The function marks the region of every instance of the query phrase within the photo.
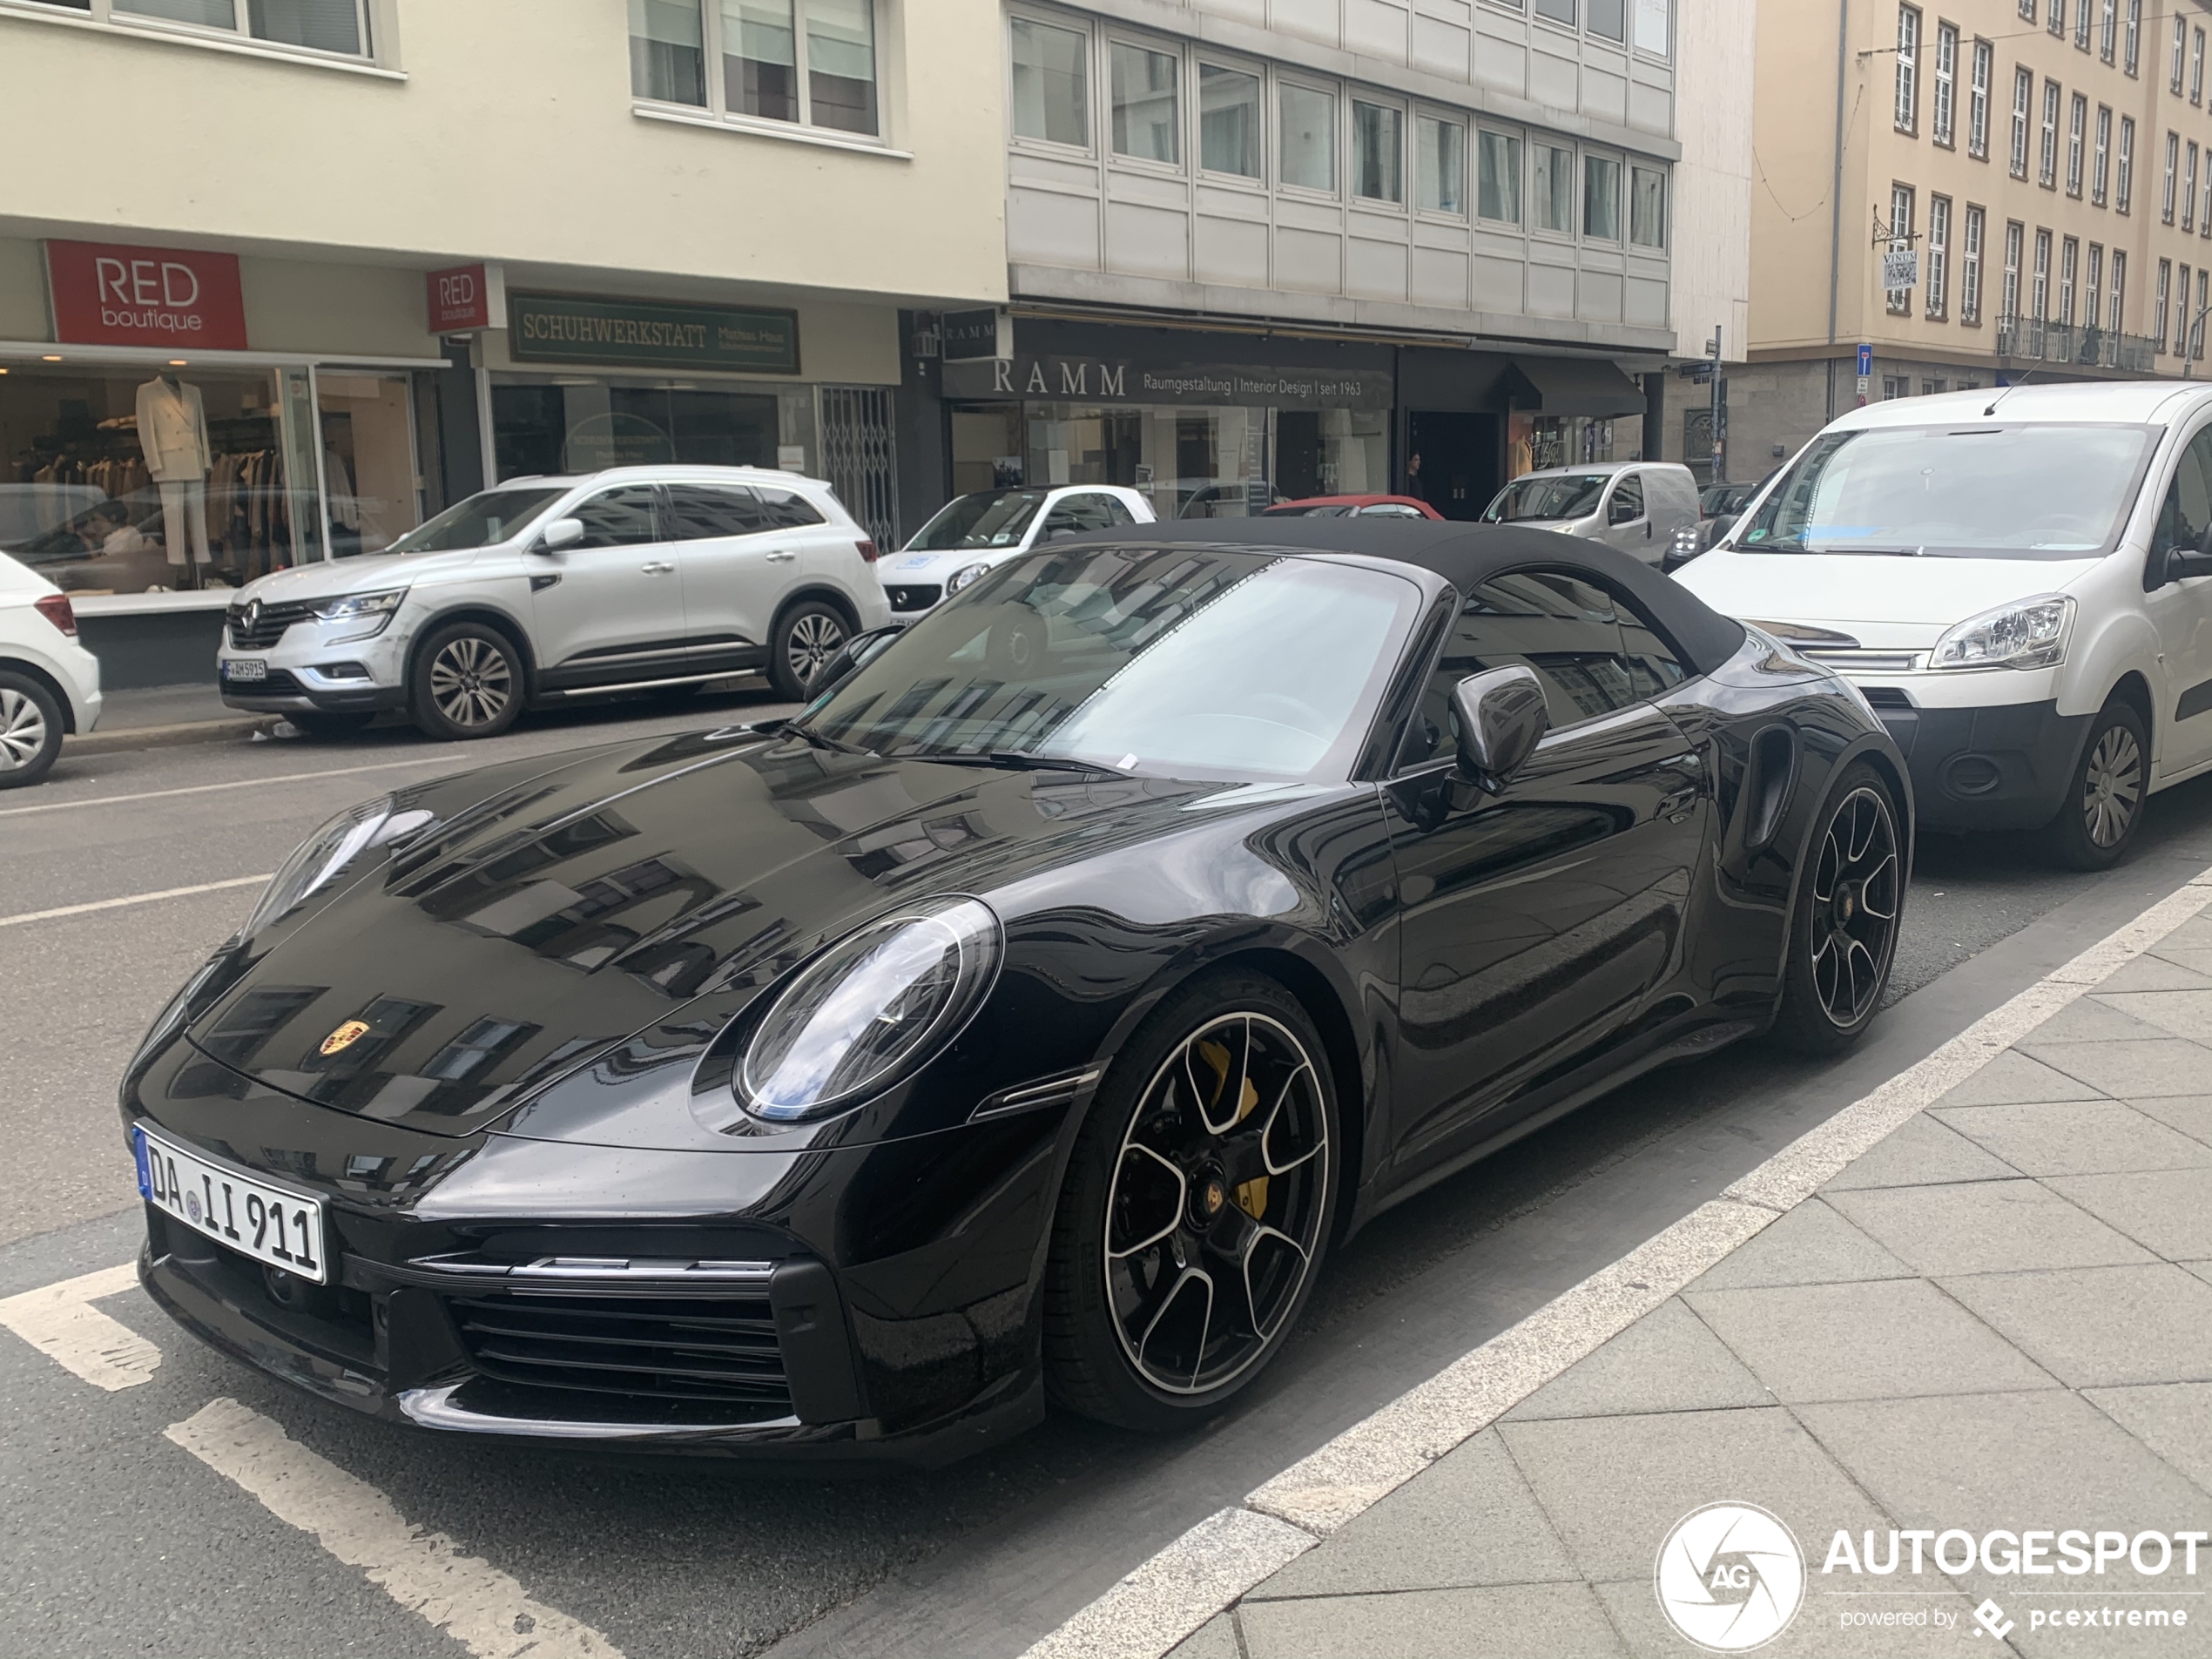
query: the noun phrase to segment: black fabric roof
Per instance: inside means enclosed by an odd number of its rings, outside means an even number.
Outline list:
[[[1581,571],[1636,603],[1690,658],[1697,673],[1710,672],[1738,651],[1746,635],[1741,624],[1723,616],[1658,570],[1602,544],[1553,532],[1501,525],[1359,517],[1271,517],[1164,522],[1087,536],[1085,541],[1145,543],[1201,543],[1247,548],[1352,554],[1402,562],[1437,573],[1463,595],[1494,576],[1539,565]]]

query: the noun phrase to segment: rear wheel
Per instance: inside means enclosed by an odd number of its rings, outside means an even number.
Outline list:
[[[409,689],[411,710],[415,724],[428,734],[453,740],[494,736],[510,726],[521,711],[524,675],[516,649],[500,631],[479,622],[462,621],[437,630],[425,641],[417,656]]]
[[[1901,838],[1890,787],[1873,768],[1862,763],[1850,766],[1831,789],[1808,846],[1793,918],[1776,1032],[1785,1042],[1805,1053],[1834,1054],[1858,1040],[1879,1008],[1893,960],[1904,889]]]
[[[2041,833],[2047,850],[2056,863],[2078,871],[2095,871],[2108,868],[2126,854],[2138,833],[2148,791],[2149,743],[2140,713],[2128,702],[2115,700],[2107,705],[2094,722],[2060,810]]]
[[[25,675],[0,670],[0,788],[27,786],[38,781],[51,769],[61,749],[64,733],[64,718],[57,701],[47,687]]]
[[[813,679],[851,636],[851,625],[835,607],[822,600],[805,600],[791,607],[779,617],[772,631],[769,678],[779,695],[787,700],[803,701]]]

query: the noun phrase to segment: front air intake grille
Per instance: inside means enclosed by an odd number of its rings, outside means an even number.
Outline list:
[[[231,647],[235,650],[257,651],[275,647],[291,624],[310,619],[315,608],[313,603],[260,604],[257,613],[253,605],[232,604],[225,613]]]
[[[1911,696],[1903,688],[1874,686],[1861,688],[1869,705],[1878,710],[1906,711],[1914,707]]]
[[[911,611],[925,610],[937,604],[942,594],[941,585],[938,584],[887,585],[885,591],[894,611]]]
[[[573,1417],[585,1415],[641,1421],[696,1420],[702,1413],[726,1420],[752,1420],[787,1415],[792,1396],[765,1286],[754,1294],[647,1296],[493,1293],[448,1296],[448,1307],[478,1374],[508,1386],[517,1414]]]

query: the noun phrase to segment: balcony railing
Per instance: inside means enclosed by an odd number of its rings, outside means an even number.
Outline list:
[[[2002,317],[1997,322],[1996,350],[2000,359],[2117,370],[2145,375],[2161,373],[2159,341],[2150,336],[2125,334],[2093,326],[2067,324],[2028,317]]]

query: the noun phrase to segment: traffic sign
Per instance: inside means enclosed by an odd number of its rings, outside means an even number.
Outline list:
[[[1872,372],[1873,349],[1870,343],[1860,343],[1857,349],[1857,374],[1863,380],[1871,375]]]

